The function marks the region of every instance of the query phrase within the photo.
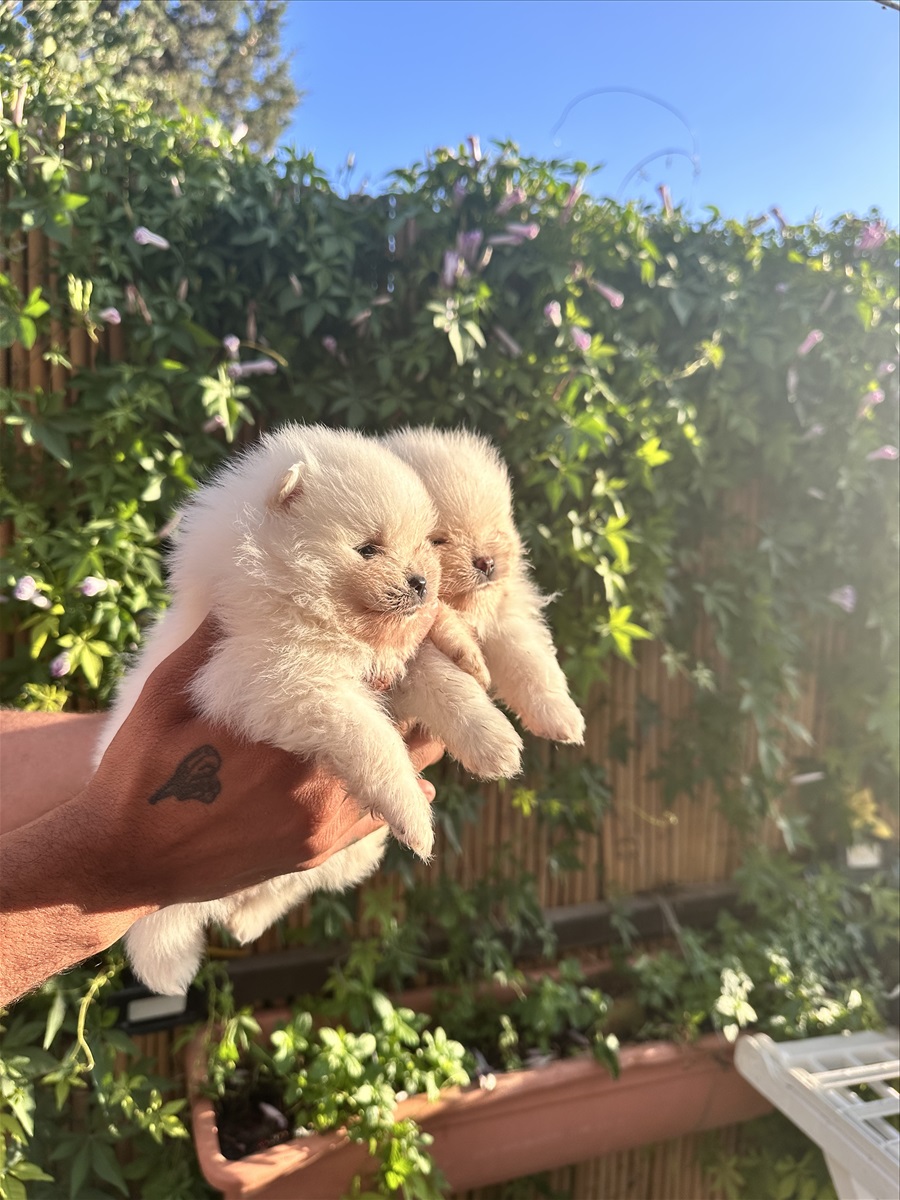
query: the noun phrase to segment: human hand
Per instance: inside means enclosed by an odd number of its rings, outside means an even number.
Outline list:
[[[97,840],[101,854],[116,856],[103,862],[103,874],[113,874],[128,903],[159,905],[218,898],[278,875],[318,866],[335,852],[375,831],[384,823],[362,813],[359,805],[324,768],[274,747],[250,742],[194,714],[187,685],[208,657],[220,633],[215,622],[208,618],[192,636],[153,672],[134,707],[107,750],[87,790],[107,797],[106,830]],[[418,771],[441,758],[443,746],[414,728],[405,738],[413,766]],[[419,782],[428,801],[434,798],[434,787],[425,780]]]

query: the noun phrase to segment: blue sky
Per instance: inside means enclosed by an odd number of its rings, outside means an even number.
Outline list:
[[[698,215],[707,203],[738,219],[779,205],[790,222],[878,206],[894,225],[900,220],[900,15],[869,0],[358,0],[289,0],[284,35],[298,86],[307,93],[284,140],[314,151],[320,164],[334,175],[352,151],[355,155],[354,186],[367,177],[373,189],[391,168],[409,165],[437,145],[454,145],[477,133],[485,147],[492,138],[512,138],[529,154],[607,164],[592,190],[623,198],[639,195],[656,200],[655,186],[667,182],[674,200]],[[573,108],[555,137],[552,131],[568,104],[587,91],[617,86],[651,94],[683,114],[689,129],[669,110],[635,95],[607,94],[584,99]],[[699,175],[684,155],[658,159],[622,190],[623,180],[642,159],[666,148],[693,153],[697,145]]]

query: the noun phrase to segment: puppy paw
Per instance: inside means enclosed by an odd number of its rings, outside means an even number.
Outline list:
[[[239,911],[223,924],[227,931],[243,945],[256,941],[277,918],[263,915],[256,911],[248,909],[244,911]]]
[[[474,678],[486,693],[491,687],[491,678],[482,654],[475,646],[470,647],[458,647],[450,657],[456,666]]]
[[[479,778],[486,779],[510,778],[520,774],[521,768],[522,740],[512,725],[502,713],[490,703],[485,703],[458,728],[450,734],[444,733],[445,741],[452,756],[470,773]]]
[[[372,806],[373,815],[386,821],[395,837],[410,849],[424,862],[428,862],[432,855],[434,844],[434,833],[431,808],[416,784],[416,798],[386,798],[380,803]]]
[[[519,715],[526,728],[538,737],[562,743],[580,745],[584,743],[585,721],[581,712],[568,696],[545,697],[534,710]]]

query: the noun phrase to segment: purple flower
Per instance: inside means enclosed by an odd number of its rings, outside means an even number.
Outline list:
[[[501,327],[495,326],[492,331],[494,335],[504,349],[511,357],[515,358],[520,356],[522,352],[521,346]]]
[[[22,122],[24,113],[24,105],[27,93],[27,84],[22,84],[18,90],[11,114],[13,122],[16,127],[20,126]]]
[[[514,237],[518,237],[522,240],[532,240],[536,238],[540,231],[540,226],[536,223],[526,223],[528,224],[510,223],[505,226],[506,232]]]
[[[337,354],[337,339],[329,334],[321,339],[321,343],[326,352],[333,356]]]
[[[570,330],[570,335],[572,342],[576,349],[583,353],[589,349],[591,344],[591,337],[588,332],[580,328],[575,327]]]
[[[857,594],[854,587],[848,585],[836,589],[831,592],[828,597],[829,601],[842,609],[845,613],[850,614],[855,610],[857,599]]]
[[[774,290],[778,294],[782,295],[787,293],[789,289],[789,285],[785,282],[778,282],[775,286]]]
[[[37,591],[36,581],[29,574],[20,578],[16,583],[13,590],[13,594],[16,599],[23,601],[30,601]]]
[[[582,185],[580,181],[571,187],[560,214],[560,220],[562,224],[566,224],[570,217],[575,204],[582,193]]]
[[[31,599],[32,605],[39,609],[44,610],[50,608],[51,602],[49,598],[43,594],[38,592]]]
[[[805,356],[818,344],[823,340],[824,336],[823,331],[816,329],[812,329],[797,349],[796,354],[801,357]]]
[[[857,250],[863,252],[880,248],[887,239],[886,222],[871,222],[865,225],[856,243]]]
[[[277,363],[270,359],[257,359],[242,364],[232,363],[227,368],[227,373],[230,378],[235,380],[255,375],[270,375],[276,373],[278,369]]]
[[[526,202],[527,196],[523,188],[517,185],[513,190],[507,192],[497,205],[495,211],[499,215],[504,215],[516,207],[520,206]]]
[[[133,234],[134,241],[141,245],[149,245],[159,249],[165,250],[170,248],[170,244],[167,239],[159,235],[153,233],[145,227],[141,226],[136,229]]]
[[[90,598],[102,593],[108,589],[108,582],[100,577],[88,576],[79,585],[79,591],[86,597]]]
[[[880,460],[895,461],[900,457],[900,449],[892,445],[884,445],[866,455],[867,461],[876,461]]]
[[[557,328],[561,327],[562,319],[561,308],[558,301],[551,301],[543,309],[544,315],[549,324]]]
[[[225,421],[221,414],[216,414],[204,423],[202,427],[203,432],[208,433],[213,433],[225,427]]]
[[[468,265],[473,266],[480,250],[484,235],[482,231],[477,229],[458,233],[456,240],[456,251]]]
[[[472,135],[467,138],[471,156],[474,162],[478,163],[482,157],[479,137],[475,135]]]
[[[240,339],[235,335],[228,335],[222,339],[222,344],[229,357],[233,360],[237,359],[240,347]]]
[[[897,363],[894,361],[885,361],[879,363],[876,373],[879,378],[881,378],[894,373],[897,368]]]
[[[441,285],[448,289],[452,288],[465,271],[465,266],[459,254],[454,251],[449,250],[444,253],[441,272]]]
[[[118,309],[112,306],[106,308],[99,313],[99,319],[107,324],[118,326],[121,322],[121,315]]]
[[[817,439],[825,433],[825,427],[820,423],[814,423],[804,434],[801,440],[805,441]]]
[[[68,652],[62,652],[49,663],[50,673],[53,678],[60,678],[69,673],[71,665],[70,660],[70,656]]]
[[[615,309],[621,308],[624,302],[624,295],[617,290],[601,282],[592,280],[589,285],[607,300],[610,305]]]
[[[667,185],[662,184],[657,189],[663,204],[664,209],[667,217],[671,217],[673,213],[670,190]]]
[[[453,202],[456,207],[463,202],[467,192],[467,185],[464,179],[459,179],[453,184],[452,195]]]
[[[865,393],[860,402],[858,410],[858,416],[862,417],[884,401],[885,394],[882,388],[876,388]]]

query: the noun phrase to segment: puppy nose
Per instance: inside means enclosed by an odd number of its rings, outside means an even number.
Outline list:
[[[495,565],[493,559],[489,557],[480,557],[473,560],[473,564],[476,569],[485,575],[486,579],[490,579],[493,574]]]
[[[424,599],[427,589],[427,582],[425,577],[416,574],[408,577],[408,583],[410,587],[417,595],[420,599]]]

